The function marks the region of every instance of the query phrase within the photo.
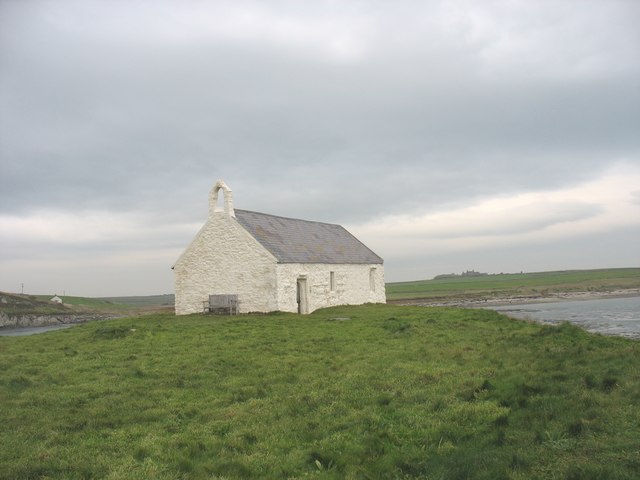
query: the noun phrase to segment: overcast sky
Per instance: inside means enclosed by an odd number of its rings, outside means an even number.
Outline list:
[[[386,281],[416,280],[469,269],[492,273],[587,268],[640,266],[640,4],[637,0],[331,1],[1,0],[0,11],[0,291],[21,292],[95,296],[173,293],[172,265],[207,218],[207,194],[218,178],[232,188],[236,208],[344,225],[385,260]]]

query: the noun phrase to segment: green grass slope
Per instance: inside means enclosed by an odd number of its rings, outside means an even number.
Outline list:
[[[439,298],[446,299],[459,297],[474,298],[487,298],[505,296],[547,296],[562,292],[584,291],[599,292],[640,287],[640,268],[620,268],[616,269],[576,270],[513,274],[500,274],[475,277],[458,277],[434,280],[390,283],[386,285],[387,300],[425,298]]]
[[[63,315],[70,312],[69,308],[63,305],[49,302],[50,297],[17,294],[0,292],[0,312],[9,315],[31,314],[54,315]]]
[[[326,309],[304,317],[291,314],[229,317],[155,315],[83,324],[71,329],[29,337],[0,337],[0,479],[217,479],[256,478],[387,479],[636,479],[640,468],[640,341],[592,335],[568,324],[552,327],[512,320],[491,311],[372,305]]]
[[[63,300],[63,304],[58,304],[50,302],[52,295],[34,295],[0,292],[0,312],[13,315],[25,314],[44,315],[59,314],[57,315],[93,312],[99,313],[106,312],[123,311],[126,307],[123,305],[117,305],[111,302],[101,299],[83,297],[67,296],[58,296]]]
[[[173,312],[174,294],[142,296],[97,298],[70,296],[58,296],[63,300],[63,304],[50,303],[51,295],[37,295],[19,294],[0,292],[0,313],[11,315],[29,314],[34,315],[50,315],[99,314],[106,315],[110,314],[120,316],[162,311]]]

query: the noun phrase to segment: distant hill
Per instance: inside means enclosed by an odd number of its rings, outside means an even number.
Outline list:
[[[477,272],[473,270],[467,270],[467,271],[460,274],[450,273],[452,274],[444,274],[436,275],[433,280],[438,280],[451,278],[462,277],[476,277],[485,276],[489,273]]]
[[[0,292],[0,312],[10,315],[24,315],[28,314],[43,315],[68,315],[93,313],[100,314],[115,314],[119,316],[131,314],[137,314],[152,311],[172,311],[174,303],[174,294],[142,296],[108,297],[96,298],[58,295],[63,301],[62,305],[50,302],[52,295],[34,295]]]
[[[173,306],[175,303],[175,294],[162,294],[160,295],[138,296],[106,297],[101,297],[98,299],[110,303],[140,307],[154,307],[152,306],[160,307]]]
[[[604,293],[616,290],[635,289],[640,288],[640,268],[616,268],[612,269],[574,270],[526,273],[479,275],[456,275],[445,278],[407,282],[388,283],[386,287],[387,300],[425,299],[449,301],[463,299],[489,299],[497,297],[516,297],[525,296],[533,298],[553,297],[565,292],[583,292]]]
[[[63,304],[48,302],[52,296],[44,298],[43,296],[17,294],[0,292],[0,312],[12,315],[27,314],[38,314],[47,315],[73,313],[71,309]]]

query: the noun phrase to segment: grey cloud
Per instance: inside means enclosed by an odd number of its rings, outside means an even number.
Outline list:
[[[138,212],[157,223],[196,222],[206,219],[208,190],[219,177],[233,187],[237,207],[333,222],[361,223],[381,215],[433,211],[492,195],[564,187],[597,177],[617,160],[640,164],[640,44],[637,23],[640,13],[637,2],[527,4],[524,15],[507,3],[393,2],[305,5],[295,2],[196,3],[191,7],[201,13],[200,24],[180,2],[126,2],[33,1],[0,3],[0,214],[23,214],[42,209]],[[229,33],[224,31],[225,15],[243,10],[291,28],[270,36],[279,25]],[[287,39],[287,33],[306,30],[318,29],[316,36]],[[353,42],[353,52],[339,56],[340,42]]]
[[[559,224],[583,220],[594,217],[603,211],[603,207],[597,204],[581,203],[574,202],[570,203],[544,202],[540,203],[509,209],[498,214],[481,218],[474,218],[472,224],[460,226],[456,229],[449,229],[444,233],[432,232],[428,235],[433,238],[452,238],[486,236],[492,236],[515,235],[538,232],[542,230]]]

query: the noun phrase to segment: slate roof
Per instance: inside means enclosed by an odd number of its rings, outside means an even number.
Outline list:
[[[382,264],[383,260],[340,225],[281,217],[262,213],[235,209],[236,220],[263,246],[274,255],[279,263],[312,263],[335,264]]]

